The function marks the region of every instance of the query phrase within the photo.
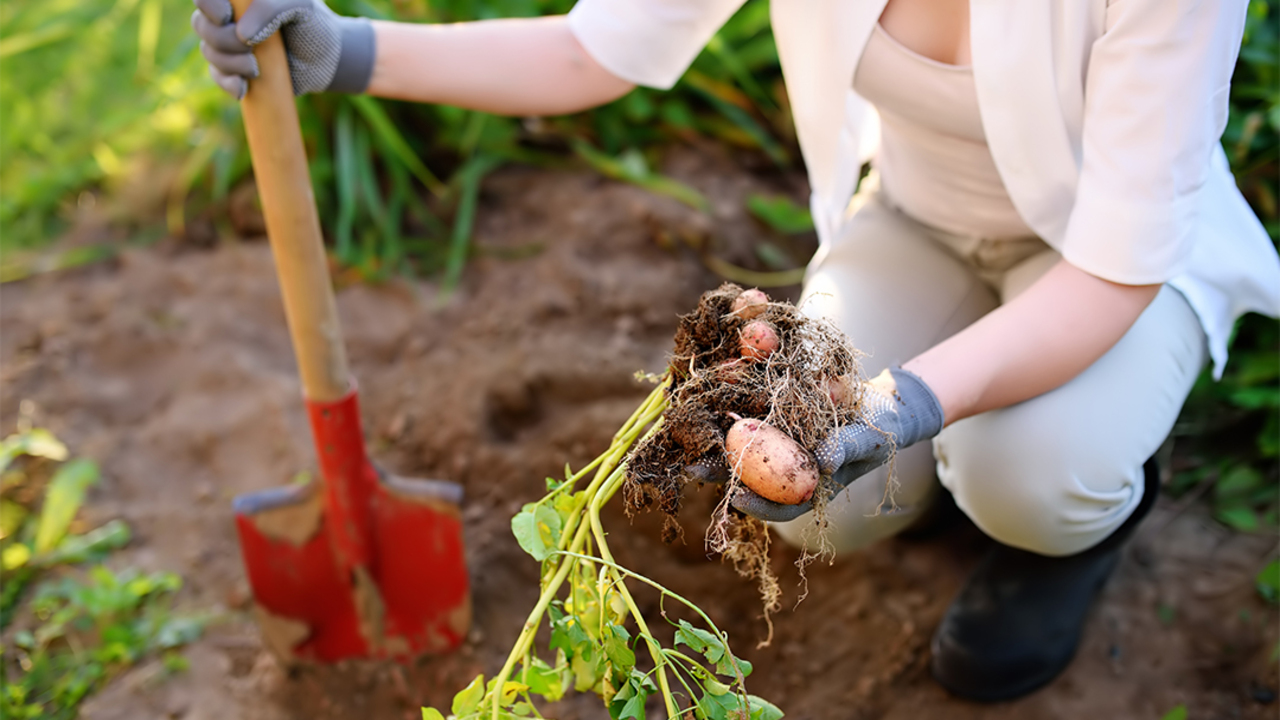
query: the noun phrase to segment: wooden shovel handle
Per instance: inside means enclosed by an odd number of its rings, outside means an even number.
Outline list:
[[[349,393],[350,380],[319,221],[312,190],[283,41],[278,32],[254,48],[261,75],[250,82],[241,106],[258,190],[263,204],[266,225],[281,287],[287,320],[306,398],[322,402],[336,401]],[[241,17],[253,0],[231,0],[236,17]]]

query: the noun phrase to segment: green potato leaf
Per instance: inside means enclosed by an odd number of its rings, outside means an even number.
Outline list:
[[[627,680],[613,697],[609,705],[610,716],[616,720],[629,720],[633,718],[644,720],[645,716],[644,707],[647,700],[657,689],[656,684],[646,675],[637,670],[632,669]]]
[[[743,696],[727,692],[718,695],[709,691],[698,700],[697,709],[709,720],[726,720],[747,717],[751,720],[779,720],[784,717],[784,713],[772,703],[753,695]]]
[[[646,698],[644,695],[636,694],[625,702],[620,711],[615,717],[619,720],[645,720],[645,715],[644,706]]]
[[[635,666],[636,658],[634,651],[627,644],[628,637],[623,629],[622,634],[618,634],[615,630],[622,630],[619,626],[611,625],[611,631],[603,642],[603,647],[605,655],[612,664],[615,671],[622,674],[627,674]]]
[[[550,648],[562,650],[568,657],[572,657],[578,653],[580,648],[591,645],[591,639],[587,634],[576,616],[567,615],[559,608],[553,605],[548,608],[552,618],[552,634],[550,642]]]
[[[681,620],[674,639],[677,644],[683,643],[702,655],[715,666],[717,673],[735,677],[740,669],[744,678],[750,675],[753,666],[748,662],[734,657],[718,636],[708,631],[694,627],[686,621]]]
[[[754,695],[748,695],[748,699],[751,720],[779,720],[784,717],[784,713],[776,706],[764,699]]]
[[[534,656],[522,676],[522,680],[527,683],[529,692],[541,696],[549,702],[555,702],[562,698],[567,689],[568,667],[563,664],[557,667],[553,667],[538,657]]]
[[[477,676],[474,680],[454,697],[451,708],[452,715],[463,716],[475,712],[479,707],[485,693],[485,682],[483,674]]]
[[[742,716],[743,704],[738,696],[731,694],[716,695],[708,692],[699,698],[696,707],[700,714],[708,720],[729,720],[733,718]]]
[[[731,691],[731,687],[713,679],[708,679],[703,682],[704,687],[708,693],[718,696],[727,694]]]
[[[544,561],[556,551],[560,538],[562,523],[560,515],[550,506],[538,504],[527,504],[511,521],[512,531],[521,547],[539,562]]]
[[[585,644],[580,646],[569,663],[575,678],[575,690],[579,692],[585,692],[595,687],[603,677],[602,659],[596,647],[591,644]]]

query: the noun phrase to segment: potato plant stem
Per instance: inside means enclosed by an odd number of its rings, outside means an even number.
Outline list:
[[[613,562],[605,561],[600,558],[581,555],[576,555],[578,559],[587,562],[601,564],[611,568],[621,575],[631,578],[648,585],[659,591],[662,595],[670,597],[684,605],[696,613],[707,625],[720,642],[728,648],[728,638],[700,608],[689,600],[660,584],[644,576],[629,570]],[[735,675],[739,683],[745,683],[745,677],[737,665],[734,657]],[[564,555],[574,556],[573,552],[565,552]]]
[[[656,388],[616,434],[610,447],[602,456],[566,481],[563,491],[571,491],[572,484],[594,466],[597,472],[583,494],[583,499],[574,505],[564,524],[550,578],[544,582],[538,601],[528,617],[503,667],[493,682],[491,708],[493,720],[500,719],[503,689],[518,662],[529,652],[543,617],[565,580],[581,560],[598,561],[600,559],[580,554],[584,544],[594,533],[601,554],[608,558],[607,567],[618,568],[609,553],[599,521],[599,509],[614,495],[625,479],[623,460],[631,447],[647,430],[652,433],[666,406],[665,392],[670,383],[669,378]],[[641,615],[619,577],[620,594],[649,644],[659,671],[659,682],[669,715],[676,718],[678,710],[665,676],[664,661],[659,647],[655,646]],[[583,514],[588,514],[588,522],[582,522]]]
[[[677,717],[679,712],[670,688],[666,672],[666,661],[662,653],[661,645],[654,639],[642,615],[625,584],[625,578],[618,577],[615,586],[635,621],[640,634],[644,637],[654,661],[659,688],[663,696],[669,718]],[[600,520],[599,513],[603,504],[609,500],[625,480],[624,468],[619,468],[609,483],[592,500],[588,514],[597,545],[600,558],[610,565],[617,565],[608,547]],[[610,570],[616,575],[616,570]]]

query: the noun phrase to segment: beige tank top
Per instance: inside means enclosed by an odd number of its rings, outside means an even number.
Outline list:
[[[920,222],[954,233],[992,238],[1022,237],[1034,234],[1017,213],[997,171],[983,132],[971,66],[948,65],[919,55],[892,38],[877,24],[860,60],[854,78],[854,90],[876,107],[881,119],[881,145],[872,162],[880,176],[882,189],[897,206]]]

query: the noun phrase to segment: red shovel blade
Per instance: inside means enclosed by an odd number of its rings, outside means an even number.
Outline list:
[[[234,504],[241,547],[263,634],[268,647],[285,660],[331,662],[346,658],[390,658],[401,660],[454,648],[464,639],[470,624],[471,607],[458,506],[462,489],[453,483],[380,475],[365,457],[355,393],[335,403],[309,403],[320,459],[323,489],[316,482],[239,496]]]

